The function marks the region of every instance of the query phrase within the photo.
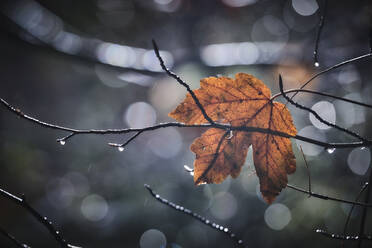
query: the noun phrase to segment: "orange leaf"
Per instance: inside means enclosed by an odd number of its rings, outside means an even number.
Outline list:
[[[288,180],[286,175],[295,172],[296,166],[295,158],[293,153],[290,139],[266,133],[234,131],[232,135],[227,135],[225,130],[210,128],[192,143],[191,150],[197,155],[194,164],[194,180],[195,184],[208,183],[220,183],[230,174],[234,179],[239,175],[247,154],[248,146],[253,145],[253,158],[255,167],[260,183],[260,189],[264,198],[268,203],[272,202],[282,189],[286,187]],[[210,77],[201,80],[201,87],[193,91],[211,119],[220,123],[228,123],[234,126],[246,126],[264,128],[289,134],[296,135],[297,131],[293,123],[292,117],[284,104],[270,100],[271,91],[262,81],[248,74],[238,73],[234,79],[226,77]],[[208,123],[188,92],[185,100],[168,116],[187,124],[195,124]],[[216,151],[218,156],[212,164]]]

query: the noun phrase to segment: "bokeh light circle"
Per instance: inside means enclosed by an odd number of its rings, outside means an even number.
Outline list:
[[[140,239],[140,247],[143,248],[165,248],[167,243],[165,235],[160,231],[156,229],[149,229],[143,233]]]
[[[286,205],[279,203],[278,203],[270,205],[265,211],[264,218],[266,223],[271,229],[276,230],[281,230],[286,226],[288,225],[291,220],[291,213],[287,206],[284,206]]]

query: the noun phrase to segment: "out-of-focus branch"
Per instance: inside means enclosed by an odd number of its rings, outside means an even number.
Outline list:
[[[40,223],[44,226],[46,227],[49,232],[59,244],[61,248],[80,248],[80,247],[69,244],[61,235],[60,231],[56,229],[51,221],[49,221],[47,217],[43,217],[39,212],[29,205],[29,204],[24,196],[22,197],[18,197],[0,188],[0,196],[4,198],[13,202],[27,211]]]

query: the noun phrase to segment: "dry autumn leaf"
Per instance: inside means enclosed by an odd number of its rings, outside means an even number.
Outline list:
[[[260,189],[266,202],[272,203],[281,190],[286,187],[288,180],[286,175],[295,172],[296,166],[295,158],[293,153],[290,139],[267,133],[234,131],[230,136],[223,129],[210,128],[192,143],[191,150],[197,155],[194,164],[194,184],[209,183],[220,183],[230,174],[234,179],[239,175],[245,160],[249,146],[252,145],[254,165],[260,182]],[[293,123],[292,117],[284,104],[272,101],[270,89],[260,80],[251,75],[243,73],[237,73],[234,80],[227,77],[210,77],[201,80],[199,89],[193,91],[208,115],[214,121],[221,123],[228,123],[234,126],[247,126],[264,128],[289,134],[296,135],[297,131]],[[207,123],[202,113],[188,92],[185,100],[168,116],[187,124],[196,124]],[[211,163],[217,151],[218,155],[214,163]]]

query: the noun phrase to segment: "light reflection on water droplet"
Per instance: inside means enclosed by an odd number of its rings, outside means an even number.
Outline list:
[[[315,62],[314,65],[315,67],[319,67],[320,66],[319,62]]]
[[[118,149],[119,152],[123,152],[124,151],[124,147],[119,146]]]
[[[337,149],[335,148],[328,148],[326,149],[327,153],[331,154]]]
[[[61,146],[62,144],[62,146],[66,144],[66,141],[65,140],[60,140],[59,142]]]
[[[225,138],[228,139],[228,140],[232,138],[233,138],[233,132],[234,131],[230,130],[229,134],[230,135]]]

